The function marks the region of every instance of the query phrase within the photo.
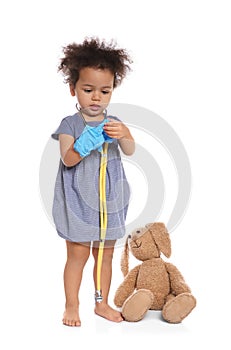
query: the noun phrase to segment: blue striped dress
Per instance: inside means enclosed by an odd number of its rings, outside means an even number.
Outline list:
[[[98,150],[94,150],[80,162],[77,165],[70,167],[65,166],[60,158],[59,167],[55,184],[52,213],[57,232],[61,237],[69,241],[76,242],[86,242],[99,241],[100,235],[99,191],[99,175],[101,154]],[[108,225],[107,229],[106,240],[115,240],[121,238],[125,235],[125,223],[130,196],[130,189],[123,166],[119,149],[118,140],[114,139],[114,142],[108,144],[108,160],[106,174],[106,192],[108,219]],[[85,127],[84,121],[79,113],[65,117],[61,122],[57,130],[51,135],[55,140],[59,140],[59,134],[67,134],[73,136],[75,140],[80,136]],[[100,122],[93,121],[86,123],[92,127],[97,126]],[[116,117],[108,116],[113,119],[120,120]]]

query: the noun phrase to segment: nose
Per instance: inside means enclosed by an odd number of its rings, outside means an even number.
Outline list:
[[[100,95],[98,91],[93,91],[92,98],[93,101],[99,101],[100,99]]]

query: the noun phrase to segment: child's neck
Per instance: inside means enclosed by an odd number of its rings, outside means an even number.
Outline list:
[[[97,122],[99,121],[103,121],[105,117],[104,114],[102,114],[95,116],[89,116],[84,113],[82,113],[85,120],[87,122],[97,121]]]

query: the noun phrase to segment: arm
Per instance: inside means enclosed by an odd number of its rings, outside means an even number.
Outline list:
[[[132,135],[131,134],[129,129],[124,123],[110,119],[111,120],[104,125],[104,130],[109,137],[118,139],[120,147],[125,155],[131,155],[134,153],[135,149],[135,143]]]
[[[118,288],[115,294],[114,301],[114,302],[117,307],[121,307],[126,299],[132,294],[136,287],[137,276],[139,272],[140,265],[134,267],[126,276],[124,280]]]
[[[82,159],[79,153],[75,151],[74,151],[73,147],[74,143],[74,139],[71,135],[65,134],[60,134],[59,137],[60,149],[61,159],[65,166],[70,167],[75,165],[79,163]]]
[[[191,293],[191,291],[189,287],[186,283],[182,275],[178,269],[173,264],[165,262],[165,266],[169,275],[171,289],[171,293],[175,295],[178,295],[182,293],[187,292]]]

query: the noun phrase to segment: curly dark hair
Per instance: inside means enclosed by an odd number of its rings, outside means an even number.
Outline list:
[[[64,82],[75,86],[79,78],[79,73],[82,68],[88,67],[104,69],[109,69],[114,76],[114,87],[118,86],[122,81],[126,75],[131,69],[129,65],[132,61],[128,54],[126,50],[122,49],[116,49],[116,45],[113,39],[110,43],[106,43],[103,39],[101,42],[98,38],[85,38],[82,44],[78,44],[74,43],[70,44],[63,48],[64,57],[61,60],[58,70],[62,72],[65,78]]]

